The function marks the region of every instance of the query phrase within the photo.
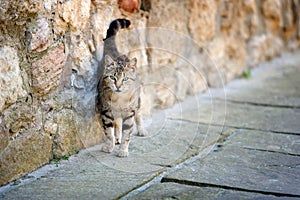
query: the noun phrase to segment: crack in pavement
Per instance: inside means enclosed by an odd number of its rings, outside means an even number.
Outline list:
[[[279,134],[294,135],[299,136],[300,134],[300,133],[296,132],[289,132],[272,130],[253,128],[247,127],[243,127],[230,125],[222,124],[224,125],[213,123],[209,123],[193,121],[194,120],[185,119],[181,118],[181,119],[174,117],[167,117],[167,119],[172,120],[176,120],[180,121],[189,122],[191,123],[205,125],[210,126],[214,126],[230,128],[238,129],[251,130],[257,131],[268,132]]]
[[[188,158],[184,159],[179,163],[174,166],[172,166],[166,165],[165,168],[168,168],[163,171],[159,173],[153,178],[146,182],[141,184],[130,191],[118,197],[117,199],[125,200],[130,199],[130,198],[135,196],[144,191],[153,185],[160,183],[162,183],[162,180],[168,175],[180,169],[181,169],[187,165],[192,163],[207,156],[212,152],[216,150],[220,144],[221,143],[229,139],[230,139],[240,133],[241,130],[237,130],[229,134],[224,134],[219,137],[219,138],[209,144],[202,149],[199,149],[199,151],[191,155]],[[157,165],[161,166],[163,165],[153,163],[153,165]]]
[[[256,151],[267,152],[276,153],[280,154],[293,156],[298,157],[300,157],[300,154],[297,154],[285,152],[272,150],[263,149],[255,148],[247,147],[243,147],[244,149],[249,150]]]
[[[235,104],[244,104],[253,106],[266,107],[276,108],[291,109],[300,109],[300,106],[286,105],[282,105],[266,103],[253,102],[249,101],[238,100],[230,99],[226,98],[226,100],[221,98],[217,98],[219,97],[213,99],[219,101],[234,103]]]
[[[257,193],[267,195],[271,195],[279,197],[293,197],[300,198],[300,195],[286,193],[276,192],[272,192],[260,190],[255,190],[243,188],[235,187],[224,185],[210,184],[212,183],[197,182],[186,180],[177,179],[173,178],[165,178],[165,177],[160,181],[163,183],[169,182],[174,183],[185,185],[195,186],[200,187],[204,187],[217,188],[221,189],[238,191],[245,192]]]
[[[201,159],[205,157],[211,152],[212,152],[215,147],[216,143],[215,143],[211,145],[210,145],[202,150],[195,156],[189,158],[182,162],[183,163],[178,164],[172,168],[170,168],[162,172],[150,180],[146,183],[141,185],[141,186],[134,189],[123,195],[117,198],[123,200],[129,199],[144,191],[154,184],[161,183],[164,178],[171,173],[174,172],[199,159]]]

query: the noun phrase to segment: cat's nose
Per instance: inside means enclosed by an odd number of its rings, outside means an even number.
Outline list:
[[[116,86],[116,92],[121,92],[120,87]]]

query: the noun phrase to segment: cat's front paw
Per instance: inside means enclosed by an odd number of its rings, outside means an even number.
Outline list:
[[[139,136],[144,137],[148,135],[148,133],[145,129],[142,129],[138,130],[137,136]]]
[[[102,148],[102,151],[107,153],[111,153],[113,151],[114,147],[114,145],[112,144],[104,144]]]
[[[128,150],[120,150],[118,153],[118,157],[128,157],[129,153]]]

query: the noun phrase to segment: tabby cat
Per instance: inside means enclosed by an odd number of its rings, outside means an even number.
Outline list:
[[[104,57],[102,63],[102,72],[98,87],[97,105],[96,106],[99,121],[102,123],[106,137],[106,141],[101,150],[109,153],[113,151],[115,144],[120,144],[120,148],[118,154],[119,157],[126,157],[129,155],[128,148],[132,131],[134,126],[134,122],[136,123],[139,136],[145,136],[146,132],[143,126],[142,116],[140,112],[141,101],[140,98],[140,89],[141,85],[136,72],[137,64],[137,58],[130,59],[125,55],[121,55],[118,51],[115,42],[115,35],[119,29],[129,27],[131,21],[124,19],[117,19],[112,21],[107,32],[106,40],[104,38]]]

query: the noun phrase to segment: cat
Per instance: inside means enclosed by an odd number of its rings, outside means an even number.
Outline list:
[[[129,154],[128,148],[132,132],[134,127],[134,123],[136,123],[138,133],[136,134],[139,136],[146,136],[147,132],[144,128],[142,116],[140,111],[141,103],[140,92],[141,84],[136,72],[137,68],[137,59],[135,58],[130,59],[126,55],[122,55],[118,50],[115,43],[115,37],[119,29],[128,28],[130,24],[130,21],[126,19],[116,19],[110,23],[106,38],[104,40],[104,48],[103,59],[101,63],[102,71],[98,86],[98,93],[96,105],[96,108],[99,121],[102,125],[106,136],[106,141],[102,147],[102,151],[109,153],[113,151],[116,144],[120,144],[120,148],[117,155],[120,157],[127,157]]]

